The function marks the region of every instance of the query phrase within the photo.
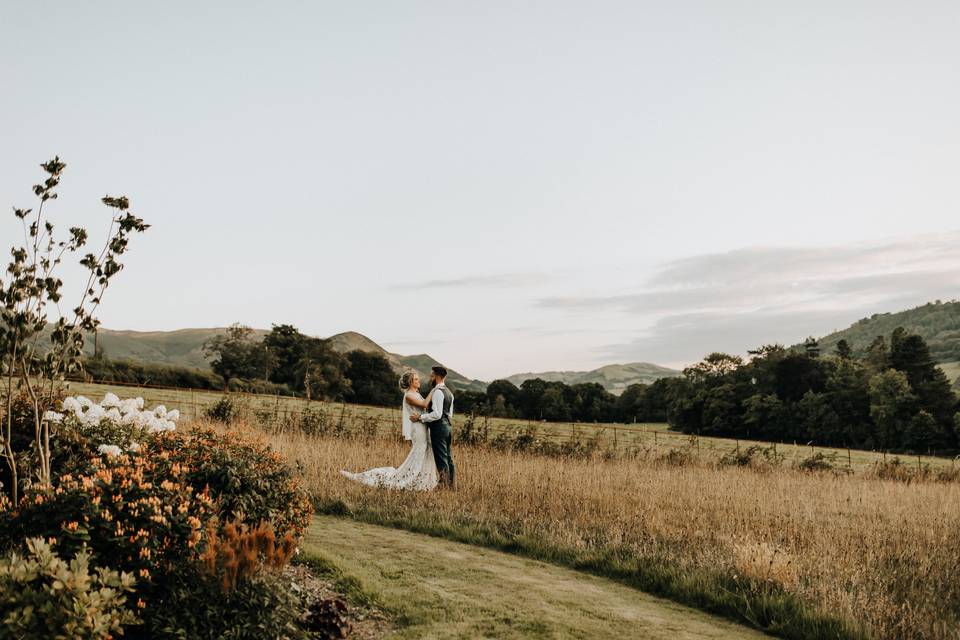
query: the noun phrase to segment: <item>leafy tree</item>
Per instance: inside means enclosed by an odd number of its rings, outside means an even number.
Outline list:
[[[882,371],[890,367],[890,356],[885,337],[881,335],[876,336],[867,349],[867,363],[874,372]]]
[[[214,358],[211,362],[211,369],[223,378],[225,387],[227,389],[232,379],[268,379],[269,374],[275,363],[275,358],[262,342],[254,339],[253,329],[236,323],[227,329],[227,333],[216,336],[204,344],[204,353]]]
[[[348,362],[345,374],[350,383],[350,389],[346,396],[349,401],[357,403],[384,406],[391,406],[399,403],[400,394],[398,390],[397,376],[394,372],[390,362],[381,354],[357,350],[347,353]]]
[[[870,413],[875,425],[876,445],[885,449],[897,447],[901,442],[903,434],[914,410],[916,399],[912,392],[906,375],[902,372],[891,369],[874,375],[869,384]]]
[[[556,386],[551,386],[545,390],[541,398],[541,406],[543,419],[560,422],[571,420],[571,415],[570,408],[565,399],[562,389]]]
[[[516,409],[519,403],[521,393],[519,388],[510,381],[501,379],[491,382],[486,391],[486,396],[487,404],[491,407],[492,415],[500,417],[511,417],[516,413]],[[502,398],[502,401],[498,402],[498,398]]]
[[[737,400],[735,387],[729,383],[716,386],[706,391],[703,406],[702,429],[703,435],[733,435],[739,437],[746,437],[746,431],[743,427],[741,405]]]
[[[796,439],[806,442],[835,443],[842,438],[842,426],[839,417],[830,402],[829,395],[807,391],[794,408],[794,424],[792,436]]]
[[[273,355],[276,365],[271,373],[270,380],[276,383],[289,385],[292,389],[302,388],[302,379],[298,377],[297,372],[304,357],[309,338],[293,326],[288,324],[273,325],[271,331],[264,337],[263,342]]]
[[[869,393],[869,372],[865,365],[855,360],[841,359],[827,373],[825,388],[833,408],[839,418],[842,429],[836,440],[828,442],[817,435],[816,439],[822,442],[839,446],[856,446],[861,445],[870,439],[872,430]]]
[[[693,366],[684,369],[683,373],[687,378],[696,383],[701,383],[720,379],[725,375],[734,371],[742,365],[743,361],[741,357],[720,352],[714,352],[705,357],[701,362]]]
[[[538,378],[524,381],[520,386],[520,393],[517,401],[523,418],[537,420],[545,418],[543,406],[543,397],[548,385],[544,380]]]
[[[328,340],[316,338],[307,338],[304,347],[304,352],[295,370],[295,379],[300,381],[298,388],[303,390],[309,399],[342,400],[350,393],[350,381],[346,374],[347,360],[344,355],[335,351]]]
[[[846,339],[841,339],[837,344],[835,354],[840,358],[844,360],[850,360],[853,356],[852,349]]]
[[[943,428],[932,415],[924,410],[920,410],[911,420],[903,444],[907,448],[920,452],[935,450],[945,446],[947,441],[946,435]]]
[[[807,392],[812,391],[816,393],[823,391],[825,382],[825,376],[820,360],[807,355],[791,354],[785,356],[776,363],[774,370],[776,393],[783,400],[792,402],[799,401]]]
[[[56,157],[40,166],[47,175],[42,183],[32,187],[38,201],[36,210],[14,208],[13,213],[22,226],[24,245],[11,247],[11,259],[0,282],[0,370],[3,380],[2,395],[5,399],[0,442],[6,467],[6,487],[14,504],[18,502],[21,479],[18,468],[18,455],[23,454],[33,463],[35,480],[42,486],[51,483],[50,422],[44,417],[51,408],[65,377],[79,369],[86,333],[95,332],[99,324],[96,314],[110,282],[124,268],[119,258],[127,251],[131,235],[145,231],[150,227],[130,212],[128,197],[104,196],[100,202],[114,210],[106,243],[95,253],[87,253],[78,261],[84,270],[85,285],[77,305],[68,313],[60,313],[49,335],[49,341],[40,341],[48,325],[48,307],[58,305],[64,299],[58,269],[64,259],[79,252],[87,244],[88,232],[81,227],[72,227],[66,236],[59,240],[47,207],[58,198],[57,189],[66,165]],[[14,451],[14,440],[23,435],[14,433],[13,398],[18,387],[29,395],[32,448],[30,452]]]
[[[617,412],[623,422],[631,422],[646,421],[645,412],[646,404],[646,396],[648,385],[642,384],[632,384],[625,389],[617,400]]]
[[[755,394],[747,399],[743,404],[744,410],[743,422],[746,427],[746,437],[767,440],[779,440],[786,439],[786,410],[782,401],[774,394]]]

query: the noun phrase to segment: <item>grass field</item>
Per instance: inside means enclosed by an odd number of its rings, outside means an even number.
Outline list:
[[[609,580],[509,554],[341,518],[317,516],[306,535],[304,550],[309,556],[319,556],[359,583],[395,616],[401,627],[392,638],[592,638],[599,639],[644,638],[650,640],[759,640],[766,636],[756,631],[641,592]]]
[[[951,383],[954,383],[960,380],[960,362],[950,362],[946,363],[942,363],[938,366],[944,371]]]
[[[702,437],[692,440],[689,436],[668,430],[668,425],[660,423],[627,425],[619,424],[601,424],[537,423],[521,420],[479,418],[476,425],[480,429],[486,429],[492,437],[500,433],[516,434],[529,429],[535,429],[537,438],[557,443],[596,439],[601,450],[613,450],[649,458],[655,458],[673,451],[693,446],[703,459],[716,459],[733,451],[755,445],[767,447],[771,444],[752,441]],[[399,437],[400,409],[310,401],[300,398],[244,394],[233,394],[248,419],[263,424],[282,425],[308,411],[314,418],[344,429],[361,429],[384,435],[395,434]],[[199,418],[225,396],[218,392],[69,382],[69,393],[99,398],[109,391],[123,397],[142,396],[148,405],[164,404],[169,408],[177,408],[189,419]],[[847,466],[856,471],[866,470],[875,463],[890,458],[882,453],[811,446],[792,443],[778,443],[777,450],[787,464],[796,464],[816,453],[821,453],[833,459],[836,466]],[[923,456],[910,458],[908,463],[925,465],[934,470],[950,467],[958,462],[949,458]],[[466,418],[459,416],[457,422],[460,427]]]
[[[299,468],[321,511],[504,550],[609,577],[632,586],[790,638],[852,638],[865,637],[944,640],[960,638],[960,534],[960,483],[889,481],[865,474],[804,473],[785,467],[765,472],[739,467],[720,467],[694,458],[679,464],[623,458],[560,459],[464,446],[456,448],[459,491],[418,494],[381,491],[357,485],[339,476],[338,470],[400,464],[408,447],[394,438],[313,437],[287,433],[266,435],[273,446]]]

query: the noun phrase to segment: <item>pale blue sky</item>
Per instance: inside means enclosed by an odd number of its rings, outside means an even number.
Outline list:
[[[357,329],[401,354],[427,351],[466,374],[487,379],[523,370],[590,368],[606,362],[644,360],[679,366],[715,349],[741,351],[768,341],[793,341],[841,327],[871,312],[893,310],[960,292],[960,179],[960,4],[953,2],[757,2],[327,2],[4,3],[0,26],[0,205],[29,206],[38,163],[57,153],[69,164],[54,215],[66,224],[103,225],[98,196],[125,192],[152,228],[136,245],[101,314],[106,327],[142,329],[290,322],[317,336]],[[9,218],[0,222],[5,237],[16,231]]]

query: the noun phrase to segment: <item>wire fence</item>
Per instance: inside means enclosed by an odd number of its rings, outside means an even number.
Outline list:
[[[667,425],[657,423],[635,424],[553,423],[527,420],[460,415],[455,417],[455,430],[461,435],[480,436],[487,441],[524,438],[561,447],[587,443],[599,450],[659,456],[678,451],[687,451],[712,458],[745,454],[750,447],[764,449],[787,462],[798,463],[819,457],[836,466],[845,466],[852,470],[895,459],[916,465],[916,469],[954,467],[958,458],[939,456],[929,451],[927,455],[897,456],[883,452],[819,446],[813,443],[775,443],[695,436],[669,431]],[[238,392],[225,392],[144,384],[103,381],[70,381],[68,385],[68,393],[95,396],[111,392],[121,396],[134,392],[152,406],[160,404],[179,409],[184,417],[195,420],[206,415],[226,397],[248,417],[274,432],[293,430],[322,433],[361,433],[368,436],[400,437],[401,413],[400,408],[311,400],[299,397]]]

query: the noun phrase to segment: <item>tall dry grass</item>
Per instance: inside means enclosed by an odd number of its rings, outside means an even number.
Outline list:
[[[340,477],[339,469],[359,470],[387,464],[398,465],[406,455],[408,445],[392,439],[322,438],[285,434],[269,436],[273,446],[299,467],[318,504],[344,503],[359,517],[406,526],[430,522],[435,531],[469,528],[576,554],[602,553],[613,562],[636,560],[689,572],[726,575],[733,584],[764,585],[794,596],[814,610],[852,621],[867,635],[882,638],[960,639],[960,483],[893,482],[866,475],[839,476],[782,469],[766,472],[687,461],[682,465],[633,460],[559,459],[468,447],[455,448],[459,491],[422,494],[368,489]]]

